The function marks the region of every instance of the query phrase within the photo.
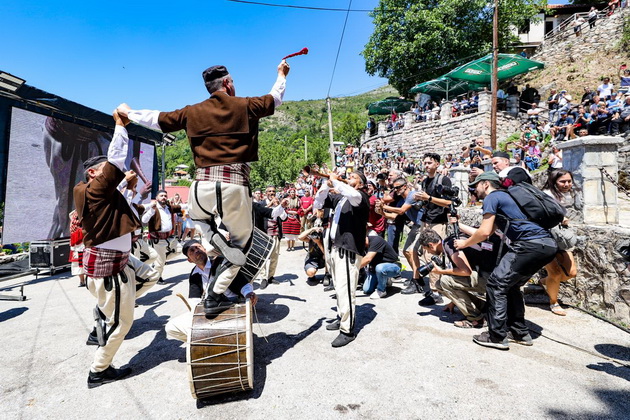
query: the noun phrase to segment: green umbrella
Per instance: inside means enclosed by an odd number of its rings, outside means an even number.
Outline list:
[[[466,93],[472,90],[479,90],[484,87],[484,85],[471,82],[464,80],[457,80],[442,76],[441,77],[425,82],[419,84],[410,89],[410,93],[424,93],[434,97],[445,98],[448,100],[453,97]]]
[[[414,102],[394,97],[388,97],[386,99],[368,104],[367,107],[368,111],[368,115],[388,115],[394,112],[398,113],[402,113],[410,110]]]
[[[472,61],[454,69],[444,76],[454,79],[464,80],[487,85],[491,83],[492,71],[492,54],[488,54],[482,58]],[[498,71],[497,75],[499,81],[511,78],[520,74],[534,70],[544,68],[544,63],[527,59],[519,55],[507,54],[498,54]]]

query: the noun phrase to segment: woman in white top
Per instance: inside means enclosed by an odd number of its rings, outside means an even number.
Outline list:
[[[547,277],[540,280],[540,284],[544,286],[550,301],[550,309],[555,315],[564,316],[567,314],[558,302],[558,294],[561,283],[577,276],[577,266],[573,254],[572,249],[569,250],[558,251],[554,260],[545,267],[547,273]],[[543,191],[558,201],[563,207],[567,208],[567,215],[561,225],[568,226],[574,208],[581,206],[576,201],[575,196],[572,190],[573,184],[573,176],[571,172],[561,169],[551,171],[545,185]]]

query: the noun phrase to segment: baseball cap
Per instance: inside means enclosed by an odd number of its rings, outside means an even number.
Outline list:
[[[477,176],[474,181],[468,184],[470,187],[477,186],[475,185],[481,181],[494,181],[498,183],[500,183],[500,179],[497,173],[493,171],[486,171]]]

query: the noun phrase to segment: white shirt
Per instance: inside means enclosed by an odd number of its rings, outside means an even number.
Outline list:
[[[597,89],[598,92],[600,97],[604,98],[611,95],[613,90],[614,86],[611,82],[607,84],[601,84]]]
[[[202,281],[202,288],[204,296],[205,292],[209,285],[209,278],[212,265],[212,262],[209,258],[203,270],[196,266],[190,275],[197,273],[201,275]],[[253,292],[253,287],[249,282],[246,285],[242,287],[241,292],[242,296],[247,296],[248,294]],[[191,298],[187,300],[193,309],[198,303],[202,300],[198,298]],[[237,295],[227,288],[224,294],[227,298],[238,297]]]
[[[337,180],[332,180],[333,186],[343,197],[337,204],[334,210],[334,215],[332,224],[330,230],[330,235],[331,239],[334,239],[337,230],[339,219],[341,215],[341,209],[347,200],[353,206],[358,206],[361,202],[362,197],[359,191],[345,183]],[[318,191],[314,198],[313,209],[321,209],[328,195],[330,188],[327,183],[323,183],[321,188]]]
[[[173,229],[172,222],[172,217],[170,212],[167,207],[163,207],[157,202],[154,209],[152,206],[146,209],[142,217],[142,222],[146,224],[155,215],[156,209],[160,212],[161,224],[160,232],[169,232]]]
[[[126,128],[122,126],[116,125],[113,136],[108,149],[108,161],[124,172],[124,165],[127,154],[129,138]],[[108,249],[123,252],[129,252],[131,248],[131,232],[110,240],[96,246],[98,248]]]
[[[130,110],[128,113],[128,118],[132,121],[141,125],[157,130],[161,130],[158,121],[160,111],[156,110]],[[286,78],[279,75],[269,94],[273,96],[274,102],[276,108],[280,106],[282,102],[286,87]]]

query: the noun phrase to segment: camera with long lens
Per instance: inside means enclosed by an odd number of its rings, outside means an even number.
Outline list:
[[[421,277],[425,277],[426,276],[433,270],[436,265],[441,266],[442,262],[439,257],[435,256],[432,256],[431,259],[432,261],[424,265],[420,266],[417,270]]]
[[[462,203],[459,197],[459,191],[460,193],[459,187],[455,186],[446,186],[441,184],[436,186],[437,193],[441,195],[445,199],[450,200],[456,207],[461,205]]]

